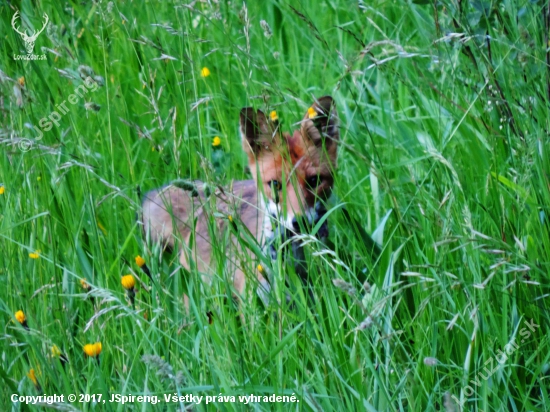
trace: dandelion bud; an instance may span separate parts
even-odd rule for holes
[[[276,111],[271,111],[270,116],[271,121],[274,122],[278,121],[279,119],[278,115]]]
[[[139,255],[135,257],[135,261],[137,265],[141,268],[142,267],[146,264],[145,259],[144,259]]]
[[[130,274],[122,277],[121,282],[122,286],[127,290],[133,290],[135,286],[135,277],[134,279],[133,275]]]
[[[98,359],[97,360],[99,365],[99,356],[102,350],[102,346],[101,342],[95,342],[97,343],[93,343],[84,345],[83,350],[85,354],[89,357]]]
[[[51,349],[52,356],[55,358],[59,358],[60,362],[61,362],[62,366],[66,366],[65,365],[68,361],[67,357],[63,354],[57,345],[53,345]]]
[[[83,349],[86,355],[90,357],[98,357],[102,350],[102,345],[100,342],[96,342],[96,343],[84,345]]]
[[[127,290],[127,294],[129,299],[132,306],[134,305],[135,291],[134,292],[135,282],[135,278],[130,273],[129,275],[123,276],[121,280],[121,283],[123,287]]]
[[[61,355],[61,351],[60,350],[57,346],[58,345],[53,345],[51,349],[52,355],[52,356],[57,357],[59,357]]]
[[[81,280],[80,278],[80,284],[82,288],[84,291],[89,292],[91,290],[91,286],[88,284],[86,280],[82,278]]]
[[[40,251],[36,250],[38,251],[32,252],[34,253],[29,253],[29,258],[34,259],[39,259],[40,255]]]
[[[135,257],[135,261],[136,263],[148,277],[152,280],[152,276],[150,271],[146,263],[145,259],[144,259],[139,255]]]
[[[28,330],[29,328],[27,324],[26,316],[22,310],[20,310],[15,313],[15,317],[18,322],[26,329]]]
[[[35,387],[38,392],[42,392],[42,389],[36,377],[35,370],[31,368],[27,374],[27,377],[31,380]]]

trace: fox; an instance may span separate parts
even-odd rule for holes
[[[243,297],[247,281],[245,273],[254,273],[259,286],[257,293],[270,291],[270,283],[261,265],[251,268],[250,259],[239,259],[238,255],[252,257],[258,249],[272,259],[277,259],[277,246],[283,241],[290,240],[318,224],[327,211],[326,202],[332,193],[337,162],[337,149],[340,138],[336,106],[332,96],[324,96],[315,100],[298,123],[299,128],[291,133],[281,131],[281,123],[275,111],[268,116],[252,107],[245,107],[240,112],[239,127],[243,149],[246,155],[252,179],[233,182],[229,190],[217,189],[214,194],[209,184],[199,181],[174,182],[146,194],[142,202],[141,222],[144,235],[149,244],[160,245],[161,251],[177,249],[181,266],[190,271],[193,266],[201,273],[204,281],[209,283],[214,275],[213,260],[214,250],[219,244],[218,240],[212,238],[232,224],[241,223],[255,239],[259,248],[254,251],[236,240],[234,232],[231,236],[236,250],[223,251],[232,265],[228,270],[236,293]],[[325,218],[315,234],[321,240],[329,236]],[[292,245],[292,252],[298,259],[303,256],[300,244]]]

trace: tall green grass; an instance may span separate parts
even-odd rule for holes
[[[549,86],[547,5],[539,1],[462,2],[306,1],[294,4],[270,0],[261,2],[39,2],[1,2],[0,101],[0,235],[0,342],[1,410],[39,410],[10,402],[11,394],[103,394],[104,400],[113,394],[296,395],[297,403],[200,403],[195,410],[457,410],[549,410],[549,343],[548,336],[550,238],[549,234],[550,176],[548,129]],[[285,129],[291,130],[315,98],[329,93],[335,98],[342,124],[331,226],[332,251],[314,242],[308,245],[310,283],[314,300],[293,275],[287,285],[281,281],[287,269],[280,260],[272,268],[279,280],[267,307],[251,294],[241,306],[233,301],[222,239],[218,253],[217,275],[210,286],[200,281],[200,273],[178,270],[176,257],[146,251],[136,219],[142,194],[177,178],[203,179],[216,186],[249,177],[238,133],[238,111],[245,106],[277,111]],[[39,26],[46,11],[51,25],[38,37],[34,53],[47,55],[47,61],[17,62],[12,55],[25,53],[21,37],[10,27],[14,11],[21,10],[20,27]],[[39,141],[33,127],[54,111],[91,73],[102,86],[79,99]],[[152,405],[78,402],[70,410],[184,410],[186,403]],[[134,306],[128,300],[120,278],[131,272],[138,279]],[[381,255],[372,257],[357,225],[383,243]],[[102,342],[99,362],[84,355],[84,344]],[[143,255],[154,278],[150,280],[133,261]],[[55,344],[69,361],[64,366],[50,350]],[[29,330],[23,329],[14,316],[23,309]],[[190,314],[186,315],[182,295],[190,293]],[[540,326],[525,336],[526,321]],[[40,391],[26,374],[33,368]],[[221,137],[220,150],[211,147],[214,136]],[[91,286],[89,292],[81,287],[82,278]],[[340,213],[344,206],[355,222]],[[500,351],[512,352],[504,362]],[[38,249],[39,259],[28,257]],[[250,262],[250,277],[257,262]]]

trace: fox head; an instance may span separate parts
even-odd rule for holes
[[[324,202],[331,194],[334,180],[333,173],[337,164],[337,148],[339,137],[337,112],[332,97],[324,96],[314,102],[299,123],[299,129],[290,134],[280,130],[280,124],[274,111],[268,119],[262,111],[248,107],[241,110],[240,117],[240,126],[243,148],[247,155],[251,172],[260,190],[260,197],[267,217],[293,233],[298,232],[305,227],[313,225],[325,214]]]

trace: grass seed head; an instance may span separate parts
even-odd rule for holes
[[[98,104],[94,102],[88,102],[84,104],[85,109],[89,111],[99,112],[101,108],[102,107]]]
[[[374,322],[373,318],[369,315],[362,321],[358,327],[359,330],[363,330],[369,328],[370,328],[373,326]]]
[[[351,296],[354,296],[356,292],[355,288],[349,283],[341,279],[336,278],[332,280],[334,286],[339,289],[343,291],[347,294]]]
[[[183,383],[184,379],[182,371],[175,372],[172,366],[161,357],[157,355],[143,355],[141,359],[144,364],[148,367],[156,371],[156,376],[160,378],[163,381],[168,382],[172,382],[179,386]]]
[[[77,69],[82,78],[91,77],[95,75],[94,71],[91,67],[84,65],[80,65]]]
[[[265,20],[261,20],[260,23],[260,25],[264,33],[264,36],[269,39],[272,35],[273,34],[271,29],[269,25]]]

